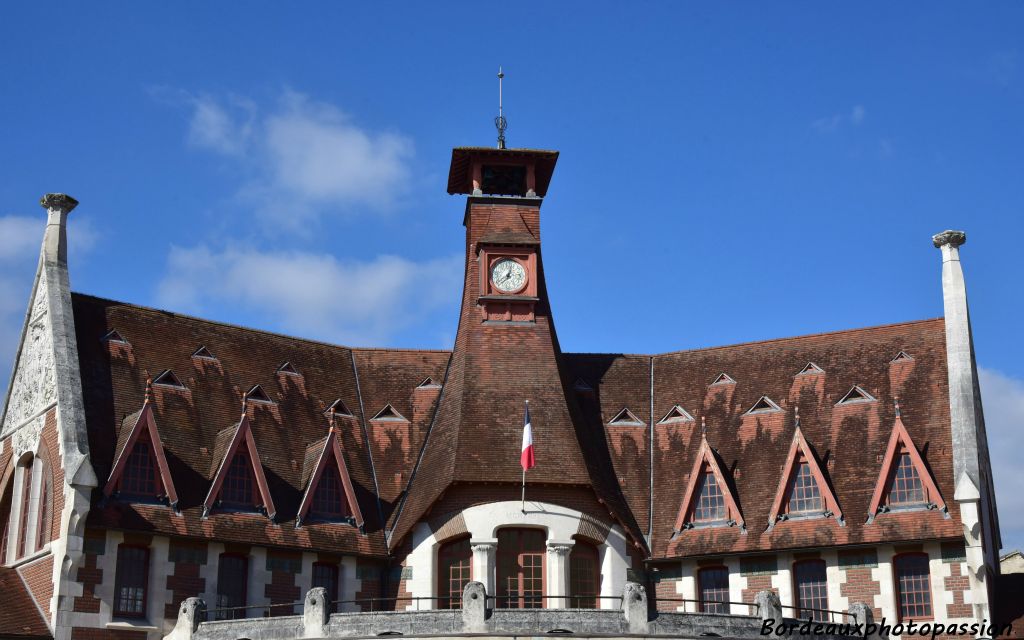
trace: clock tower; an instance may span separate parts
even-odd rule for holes
[[[448,193],[469,195],[464,223],[467,229],[467,275],[473,270],[476,277],[467,281],[467,294],[475,293],[475,305],[479,311],[479,321],[489,323],[536,323],[537,305],[540,300],[540,280],[538,254],[540,242],[539,211],[558,157],[558,152],[520,149],[468,148],[454,148],[449,178]]]

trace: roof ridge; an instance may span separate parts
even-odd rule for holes
[[[293,340],[297,340],[311,344],[336,348],[352,351],[384,351],[407,352],[452,353],[451,349],[424,349],[396,347],[355,347],[309,338],[228,322],[208,319],[193,315],[114,299],[76,291],[72,291],[73,296],[81,298],[88,298],[99,301],[113,303],[141,310],[163,314],[207,324],[236,329]]]
[[[937,317],[852,328],[781,337],[747,341],[706,347],[700,347],[655,353],[651,354],[637,353],[597,352],[578,352],[564,351],[561,355],[570,356],[607,356],[630,357],[659,357],[686,353],[701,352],[755,345],[845,334],[882,329],[944,321],[944,316]]]

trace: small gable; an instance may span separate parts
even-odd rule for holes
[[[101,342],[108,343],[113,343],[125,345],[131,344],[115,329],[112,329],[101,337]]]
[[[389,403],[370,419],[377,421],[407,421],[405,417],[395,410],[393,406]]]
[[[736,384],[736,381],[730,376],[726,373],[722,372],[712,383],[712,386],[719,385]]]
[[[782,411],[781,409],[776,403],[766,396],[761,396],[755,403],[746,413],[749,414],[757,414]]]
[[[574,390],[581,392],[590,392],[594,390],[593,386],[588,383],[585,379],[581,378],[577,378],[573,386]]]
[[[337,399],[330,405],[324,413],[327,415],[332,415],[343,417],[352,417],[352,413],[341,399]]]
[[[910,362],[914,360],[911,356],[904,351],[901,350],[890,362],[893,363]]]
[[[296,528],[309,521],[330,522],[348,522],[362,528],[364,523],[337,434],[333,421],[328,437],[324,440],[304,493],[296,519]],[[311,446],[307,454],[315,454],[318,443]]]
[[[276,372],[277,373],[296,376],[300,376],[301,375],[295,367],[291,363],[287,361],[280,365]]]
[[[217,359],[212,353],[206,346],[200,346],[190,357],[205,360],[216,361]]]
[[[663,424],[683,422],[693,422],[694,418],[679,405],[674,405],[657,424]]]
[[[642,426],[645,424],[638,418],[627,408],[623,408],[616,416],[609,421],[608,425],[625,426]]]
[[[809,362],[804,368],[799,371],[797,375],[811,375],[824,373],[824,370],[819,366],[813,362]]]
[[[132,502],[162,502],[177,509],[178,499],[154,416],[148,390],[142,410],[131,416],[122,431],[115,454],[114,464],[103,490],[104,496]]]
[[[868,523],[872,522],[877,514],[891,511],[925,509],[931,510],[940,509],[948,518],[947,507],[929,470],[903,422],[898,404],[894,425],[869,507]]]
[[[245,395],[246,400],[255,402],[273,404],[273,401],[265,392],[260,385],[254,385]]]
[[[224,456],[215,474],[204,504],[203,517],[207,517],[215,510],[238,512],[257,512],[266,514],[272,521],[276,515],[276,509],[269,491],[261,460],[252,434],[248,417],[244,413],[238,424],[225,430],[221,435],[230,439],[224,451]]]
[[[153,380],[153,385],[168,387],[179,389],[186,389],[185,385],[181,383],[177,376],[169,368],[156,376]]]
[[[797,421],[797,427],[790,447],[768,519],[768,530],[772,529],[777,522],[794,518],[835,517],[840,526],[845,526],[843,516],[833,492],[813,451],[805,439]]]
[[[854,385],[843,397],[836,405],[842,405],[868,402],[872,402],[876,400],[874,397],[859,386]]]
[[[745,525],[737,505],[732,489],[723,473],[717,456],[708,443],[705,432],[701,439],[701,445],[693,466],[676,521],[675,529],[677,534],[687,529],[721,526],[738,526],[745,534]]]
[[[435,382],[432,377],[427,377],[415,388],[420,389],[426,389],[439,388],[441,385]]]

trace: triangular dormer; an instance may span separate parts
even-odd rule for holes
[[[730,376],[728,374],[723,372],[712,382],[712,386],[717,385],[736,384],[736,381]]]
[[[623,426],[643,426],[645,423],[638,418],[627,408],[623,408],[616,416],[609,421],[608,425]]]
[[[890,362],[893,363],[909,362],[915,359],[904,351],[901,350]]]
[[[101,342],[108,343],[113,343],[127,345],[131,344],[115,329],[112,329],[103,336],[101,338]]]
[[[574,390],[581,392],[592,392],[594,389],[592,385],[582,378],[577,378],[573,386]]]
[[[313,520],[330,522],[350,521],[362,530],[364,526],[364,522],[345,461],[337,431],[332,425],[329,434],[324,441],[316,458],[316,462],[309,476],[296,518],[296,527]],[[311,450],[318,446],[313,444]]]
[[[216,361],[217,359],[212,353],[206,346],[200,346],[190,357],[205,360]]]
[[[289,362],[287,361],[280,365],[276,372],[277,373],[296,376],[301,376],[300,372]]]
[[[857,403],[872,402],[876,400],[872,395],[859,386],[855,385],[849,390],[837,404],[838,405],[855,404]]]
[[[415,388],[420,389],[426,389],[437,388],[441,386],[441,385],[435,382],[432,377],[427,377]]]
[[[218,436],[219,444],[223,444],[223,453],[204,504],[203,517],[208,516],[215,508],[230,511],[249,511],[264,512],[272,521],[276,515],[276,509],[270,494],[260,457],[252,433],[248,416],[244,413],[238,424],[223,431]],[[219,454],[222,447],[218,446],[215,453]]]
[[[257,384],[250,389],[245,395],[245,399],[248,401],[252,401],[262,403],[273,404],[273,400],[268,396],[261,386]]]
[[[178,389],[186,389],[186,387],[170,369],[166,369],[155,377],[152,382],[153,385],[173,388]]]
[[[375,415],[370,419],[376,421],[407,421],[407,419],[403,416],[389,403],[384,407]]]
[[[679,405],[674,405],[657,424],[664,424],[684,422],[693,422],[694,418],[684,409]]]
[[[793,518],[824,517],[834,516],[841,526],[845,526],[843,515],[834,494],[812,449],[797,426],[786,460],[768,519],[768,528],[771,529],[778,521]]]
[[[745,525],[730,484],[723,473],[716,454],[707,442],[706,434],[702,434],[701,443],[676,520],[675,529],[677,533],[685,529],[719,526],[738,526],[745,533]]]
[[[337,399],[330,405],[324,413],[327,415],[332,415],[343,417],[352,417],[352,413],[341,399]]]
[[[824,370],[819,366],[813,362],[809,362],[804,368],[799,371],[797,375],[811,375],[824,373]]]
[[[746,413],[749,414],[758,414],[776,412],[781,411],[781,408],[776,403],[766,396],[761,396]]]
[[[147,390],[147,395],[142,410],[126,421],[122,428],[131,425],[125,437],[120,438],[115,454],[114,462],[109,478],[103,489],[104,496],[130,501],[164,501],[177,510],[178,498],[171,475]]]
[[[888,443],[873,495],[868,508],[868,523],[871,523],[878,514],[893,511],[924,509],[939,509],[948,517],[947,507],[928,468],[911,438],[902,420],[898,404],[893,430]]]

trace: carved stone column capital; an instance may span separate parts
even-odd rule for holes
[[[547,550],[549,554],[566,557],[571,551],[574,545],[574,541],[563,541],[549,540],[547,543]]]
[[[933,243],[936,248],[941,248],[946,245],[950,245],[954,248],[957,248],[966,242],[966,235],[964,231],[951,230],[947,230],[933,236]]]
[[[66,194],[60,193],[48,193],[41,197],[40,201],[40,205],[48,210],[57,211],[64,213],[69,213],[79,204],[77,200]]]

